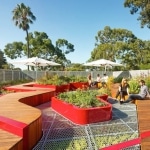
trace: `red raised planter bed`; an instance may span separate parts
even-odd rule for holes
[[[57,93],[65,92],[70,90],[70,84],[58,85],[50,85],[46,84],[48,85],[40,84],[34,84],[33,87],[47,88],[51,88],[55,90],[56,94]]]
[[[60,114],[64,116],[66,118],[70,120],[74,123],[82,125],[87,124],[100,122],[107,121],[112,119],[112,105],[107,102],[102,100],[103,102],[107,104],[107,106],[102,107],[84,108],[80,108],[75,106],[71,104],[69,104],[63,101],[64,100],[57,99],[57,97],[52,97],[51,106],[52,108]]]
[[[71,83],[70,84],[70,90],[72,91],[80,88],[81,89],[86,89],[88,86],[88,82],[73,82]]]
[[[88,83],[86,82],[74,82],[70,83],[61,85],[55,85],[45,84],[47,85],[41,84],[29,84],[24,86],[35,87],[46,88],[50,88],[54,89],[56,93],[59,93],[69,91],[75,90],[79,88],[81,89],[86,88],[88,87]]]
[[[103,99],[103,100],[108,102],[108,95],[106,94],[102,95],[98,95],[95,97],[102,99]]]

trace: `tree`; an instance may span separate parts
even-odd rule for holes
[[[40,32],[36,31],[33,33],[29,33],[29,40],[31,55],[31,57],[35,57],[35,56],[43,58],[49,60],[51,60],[52,56],[56,55],[55,47],[52,43],[51,39],[49,39],[48,35],[44,32]]]
[[[12,59],[16,59],[16,58],[20,57],[20,58],[25,55],[23,48],[24,43],[20,42],[12,42],[14,43],[9,43],[6,45],[5,46],[4,51],[6,56]]]
[[[19,28],[24,30],[26,33],[27,46],[27,50],[28,58],[30,58],[29,46],[29,42],[28,31],[30,27],[29,24],[32,24],[35,19],[36,21],[36,18],[31,11],[30,7],[25,6],[25,4],[23,3],[19,4],[21,5],[17,4],[16,8],[12,11],[13,15],[13,21],[15,21],[15,25],[19,27]]]
[[[138,19],[141,23],[141,27],[143,28],[146,24],[149,29],[150,27],[150,0],[125,0],[124,5],[126,7],[130,8],[130,13],[133,14],[139,14],[139,18],[138,16],[137,21]]]
[[[30,56],[33,57],[40,57],[44,59],[50,60],[58,63],[63,64],[64,64],[64,61],[66,65],[72,64],[71,63],[71,61],[66,58],[65,54],[67,54],[70,52],[74,51],[74,46],[66,40],[63,39],[63,41],[65,43],[61,43],[62,41],[59,39],[57,42],[56,40],[57,46],[53,45],[52,41],[51,40],[45,32],[40,32],[36,31],[33,33],[28,33],[29,42],[30,50]],[[7,56],[12,59],[15,59],[19,57],[26,56],[27,54],[26,44],[25,44],[21,42],[12,42],[14,43],[9,43],[6,45],[5,46],[4,51]],[[64,48],[66,49],[63,49]]]
[[[85,70],[85,66],[81,65],[83,64],[75,63],[70,64],[69,66],[67,66],[66,70],[69,71],[84,71]]]
[[[6,58],[5,59],[4,54],[0,49],[0,68],[3,69],[4,69],[4,66],[7,65]]]
[[[115,29],[117,28],[112,29],[108,26],[107,26],[102,30],[98,31],[97,35],[95,37],[96,41],[94,50],[91,53],[91,59],[89,60],[94,60],[102,58],[107,59],[114,61],[118,60],[116,59],[121,59],[124,52],[125,54],[128,49],[128,47],[127,47],[130,43],[134,42],[137,38],[132,32],[125,29],[119,29],[121,28]]]
[[[65,55],[71,53],[69,52],[74,52],[74,45],[68,42],[67,40],[63,39],[58,39],[56,42],[56,49],[57,53],[59,53],[61,57],[58,58],[60,58],[60,62],[61,60],[63,65],[64,65],[64,69],[67,63],[68,64],[72,63],[68,60],[67,59]]]
[[[116,61],[116,60],[125,65],[125,70],[133,69],[142,69],[143,65],[149,63],[150,54],[149,53],[150,41],[142,41],[142,40],[137,38],[132,32],[125,29],[115,29],[117,28],[112,29],[108,26],[107,26],[103,29],[105,30],[100,30],[95,38],[96,38],[95,48],[94,49],[91,53],[91,58],[88,60],[91,61],[96,60],[102,58],[108,59],[109,60]],[[115,69],[117,70],[117,66]]]

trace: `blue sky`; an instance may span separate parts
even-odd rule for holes
[[[21,41],[25,42],[26,33],[22,30],[15,26],[14,22],[12,20],[12,11],[16,6],[18,4],[23,3],[31,8],[31,10],[36,17],[37,18],[34,24],[30,25],[30,29],[29,32],[39,31],[40,32],[45,32],[49,37],[54,45],[57,39],[62,38],[67,40],[74,45],[75,51],[66,57],[74,63],[84,63],[90,58],[91,52],[94,48],[95,41],[95,37],[99,30],[103,30],[105,26],[109,26],[112,28],[121,28],[126,29],[131,31],[139,38],[145,40],[150,40],[150,29],[144,28],[143,30],[140,26],[140,22],[137,19],[137,15],[131,15],[129,9],[130,8],[124,8],[124,0],[21,0],[23,1],[17,0],[1,0],[0,13],[1,22],[0,29],[1,36],[0,37],[0,49],[3,50],[5,45],[12,42],[17,41]],[[7,59],[9,63],[11,59]]]

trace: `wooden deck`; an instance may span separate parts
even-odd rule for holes
[[[35,106],[39,104],[39,98],[42,103],[43,103],[50,100],[50,97],[51,97],[54,93],[51,95],[50,93],[54,91],[52,90],[44,89],[32,87],[22,87],[22,88],[35,90],[31,92],[25,92],[11,93],[4,96],[0,97],[0,116],[16,120],[16,121],[27,124],[28,128],[28,135],[27,137],[29,145],[28,149],[32,149],[32,148],[40,138],[42,134],[41,121],[41,114],[40,110],[30,106]],[[8,149],[11,150],[22,150],[23,148],[23,137],[17,135],[8,131],[6,131],[0,128],[0,150]],[[140,100],[136,101],[138,119],[139,129],[139,133],[141,134],[146,131],[150,131],[150,124],[149,126],[150,118],[150,114],[149,116],[150,110],[150,100],[143,100],[139,101]],[[141,140],[141,150],[149,150],[150,148],[150,137],[148,137]],[[47,97],[49,97],[46,101],[43,100]],[[113,97],[115,96],[114,94],[115,90],[113,90]],[[42,96],[44,94],[47,96]],[[1,124],[1,119],[0,121],[0,126]],[[20,87],[21,89],[21,85],[19,85]],[[116,89],[118,88],[114,88],[112,89]],[[39,97],[36,95],[40,95]]]
[[[149,116],[150,112],[150,100],[138,100],[136,101],[137,111],[138,119],[139,133],[142,134],[143,132],[150,131],[150,114]],[[150,150],[150,137],[149,137],[142,139],[141,144],[141,150]]]
[[[42,103],[48,102],[54,94],[54,90],[50,89],[37,88],[37,89],[34,88],[34,91],[11,93],[5,95],[0,97],[0,150],[31,150],[41,137],[42,135],[42,120],[41,111],[38,109],[30,106],[36,106]],[[33,90],[33,88],[29,87],[28,88],[29,89]],[[23,88],[27,88],[27,87],[21,87]]]

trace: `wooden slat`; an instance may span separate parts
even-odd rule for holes
[[[19,99],[27,97],[36,96],[34,95],[42,94],[45,92],[49,92],[50,90],[51,89],[37,88],[36,87],[37,91],[29,92],[11,93],[4,96],[0,97],[0,115],[3,116],[28,124],[29,124],[29,139],[31,146],[37,141],[37,137],[40,137],[42,133],[41,128],[41,114],[40,110],[37,109],[19,102]],[[135,102],[137,107],[138,123],[139,129],[139,133],[143,133],[145,131],[150,131],[150,124],[149,126],[150,118],[150,114],[149,116],[150,110],[150,100],[139,100]],[[1,130],[0,131],[0,150],[9,149],[14,150],[18,150],[22,149],[22,138],[8,132]],[[141,140],[141,150],[149,150],[150,148],[150,138],[146,138]],[[119,85],[115,85],[112,89],[113,89],[112,93],[112,97],[115,97],[116,91],[118,89],[117,86]],[[25,89],[29,89],[35,90],[35,87],[23,87]],[[22,86],[23,85],[19,85],[19,88],[22,88]],[[28,99],[27,101],[25,100],[24,102],[28,102]],[[12,87],[15,88],[15,87],[16,86]]]
[[[149,116],[150,112],[150,100],[137,100],[136,103],[137,109],[138,123],[139,129],[139,133],[142,133],[146,131],[150,131],[150,114]],[[142,139],[141,144],[141,150],[149,150],[150,148],[150,137]]]
[[[10,133],[6,131],[0,129],[0,150],[6,150],[11,149],[14,144],[14,148],[19,150],[19,148],[22,149],[22,144],[23,146],[22,139],[22,138],[16,135]],[[20,143],[18,144],[16,146],[16,143]]]
[[[28,92],[24,92],[10,93],[0,97],[0,116],[1,116],[14,120],[27,124],[27,131],[28,131],[26,140],[28,149],[32,149],[33,147],[38,141],[41,138],[42,134],[42,119],[41,112],[39,109],[29,106],[31,102],[31,104],[36,106],[40,101],[44,102],[44,100],[42,99],[48,98],[50,98],[46,100],[49,101],[51,96],[52,96],[51,92],[55,93],[54,92],[54,90],[50,89],[38,88],[34,88],[34,91]],[[22,150],[23,148],[23,137],[21,137],[3,130],[1,128],[0,130],[0,150]],[[23,88],[32,88],[33,91],[33,88],[31,87],[22,87]],[[20,84],[19,87],[17,86],[16,88],[22,88]],[[24,104],[27,100],[28,104],[29,105]],[[16,87],[14,85],[13,88],[14,88]],[[21,101],[22,98],[23,104]]]

